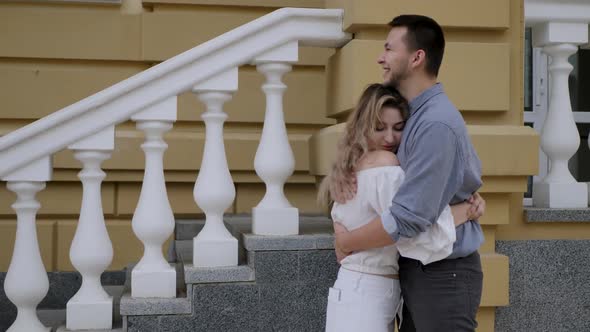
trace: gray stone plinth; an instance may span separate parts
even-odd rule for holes
[[[175,243],[175,247],[177,259],[177,261],[186,263],[191,262],[192,262],[193,248],[193,240],[191,239],[189,240],[176,240]]]
[[[195,267],[191,264],[185,264],[184,270],[185,276],[185,281],[187,284],[204,283],[236,282],[255,281],[254,269],[252,267],[245,265],[225,267]]]
[[[530,222],[573,222],[578,223],[583,222],[590,223],[590,208],[578,209],[563,209],[541,208],[525,207],[524,210],[525,217],[525,221]]]
[[[272,236],[248,234],[243,234],[245,248],[249,251],[266,251],[289,250],[306,250],[329,249],[333,249],[333,234],[308,234],[300,235],[278,236]]]
[[[110,329],[106,329],[94,330],[96,329],[82,330],[85,332],[122,332],[124,331],[122,327],[119,327]],[[65,327],[65,326],[61,326],[56,329],[56,332],[61,332],[80,331],[78,330],[70,330]]]
[[[122,296],[120,306],[120,311],[121,315],[129,316],[146,315],[164,315],[185,314],[189,314],[191,311],[191,305],[189,297],[173,298],[132,298],[129,292]]]
[[[159,316],[128,316],[124,321],[123,330],[129,332],[152,332],[161,331],[159,328]],[[175,318],[178,316],[170,316]]]
[[[587,260],[590,255],[590,240],[523,240],[519,241],[496,241],[496,251],[509,257],[510,279],[509,283],[510,303],[507,307],[499,307],[496,311],[496,331],[536,332],[541,331],[563,332],[570,331],[590,331],[590,286],[590,265]]]

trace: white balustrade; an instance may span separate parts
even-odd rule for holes
[[[145,141],[141,146],[145,153],[146,162],[142,187],[138,203],[132,221],[132,227],[134,232],[144,245],[144,252],[142,258],[133,269],[131,286],[132,298],[156,297],[171,298],[176,297],[176,269],[168,263],[162,254],[162,245],[173,233],[175,221],[168,197],[165,183],[163,165],[163,156],[167,146],[163,139],[163,134],[172,128],[172,124],[176,119],[177,100],[175,96],[147,108],[136,115],[132,116],[132,120],[137,121],[137,128],[145,132]]]
[[[7,184],[8,189],[16,193],[18,199],[12,206],[17,216],[17,227],[13,253],[4,283],[5,292],[9,300],[17,306],[17,315],[16,319],[7,331],[12,332],[45,332],[51,330],[41,323],[36,314],[36,307],[47,294],[49,287],[49,283],[45,268],[40,254],[36,226],[36,214],[40,206],[35,197],[36,193],[45,188],[45,182],[51,180],[51,157],[45,157],[25,167],[2,178]]]
[[[551,92],[549,102],[549,106],[541,133],[541,147],[550,161],[550,168],[547,176],[535,185],[533,196],[535,206],[554,208],[582,208],[588,206],[588,188],[586,184],[577,182],[568,169],[568,161],[578,149],[580,142],[579,134],[573,116],[569,94],[568,76],[573,67],[569,64],[568,59],[571,55],[577,52],[577,46],[588,42],[588,24],[548,22],[533,28],[533,42],[536,47],[542,46],[544,51],[550,58],[551,62],[549,66]]]
[[[283,110],[283,95],[287,87],[282,81],[282,76],[291,70],[291,63],[296,62],[298,58],[298,42],[291,42],[256,58],[254,62],[257,66],[257,70],[265,75],[267,81],[263,84],[262,89],[266,95],[266,107],[264,123],[260,142],[256,153],[254,165],[257,174],[264,182],[266,186],[266,191],[264,196],[257,206],[252,209],[253,224],[252,229],[254,234],[265,235],[294,235],[299,233],[299,218],[298,209],[290,204],[284,193],[284,185],[287,180],[294,170],[295,162],[294,156],[288,140]]]
[[[231,207],[235,197],[235,187],[227,163],[223,138],[223,125],[227,115],[223,111],[223,104],[230,99],[233,92],[237,90],[238,84],[238,71],[237,67],[194,87],[193,92],[197,94],[199,99],[206,104],[207,111],[201,115],[206,127],[205,145],[201,165],[194,188],[193,194],[196,204],[205,212],[206,220],[204,227],[193,240],[193,265],[199,267],[236,266],[238,262],[238,241],[226,228],[223,222],[224,211]]]
[[[83,168],[78,175],[82,183],[83,189],[82,201],[79,219],[75,234],[70,249],[70,259],[73,265],[82,274],[82,284],[80,290],[67,302],[66,319],[67,330],[112,329],[113,299],[105,291],[101,285],[101,275],[113,260],[113,247],[105,223],[102,206],[101,191],[101,182],[106,177],[100,166],[103,161],[109,158],[114,147],[114,126],[111,127],[70,146],[69,148],[74,151],[75,158],[82,162]]]

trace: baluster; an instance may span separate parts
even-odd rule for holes
[[[207,110],[202,116],[206,129],[206,134],[204,150],[200,168],[193,192],[195,202],[205,213],[206,217],[205,226],[193,240],[193,265],[199,267],[234,266],[238,265],[238,242],[226,228],[223,222],[224,211],[231,207],[235,197],[235,187],[227,163],[223,138],[223,125],[227,115],[223,111],[223,104],[231,98],[232,92],[237,91],[238,77],[238,69],[234,68],[194,87],[193,91],[206,106]]]
[[[141,146],[145,153],[146,162],[142,187],[138,203],[132,221],[132,227],[134,232],[144,245],[144,253],[141,259],[132,271],[132,297],[163,297],[172,298],[176,296],[176,270],[165,259],[162,252],[162,245],[172,234],[175,222],[173,213],[169,202],[165,183],[163,165],[163,156],[167,146],[163,139],[163,134],[172,128],[172,123],[176,120],[177,98],[175,96],[164,101],[151,106],[131,118],[137,122],[137,128],[145,132],[145,141]]]
[[[577,52],[577,45],[587,42],[588,36],[588,24],[562,23],[546,23],[533,29],[533,43],[537,46],[543,46],[543,51],[552,59],[549,66],[551,90],[548,109],[542,130],[540,144],[542,149],[550,160],[550,168],[547,176],[534,186],[534,204],[539,207],[560,208],[579,208],[588,206],[588,188],[586,184],[577,182],[568,169],[568,161],[578,149],[580,142],[579,134],[573,116],[569,94],[568,76],[573,67],[569,64],[568,59],[571,55]]]
[[[9,300],[17,306],[17,315],[16,319],[7,331],[12,332],[25,332],[50,331],[50,328],[45,327],[39,320],[36,313],[36,307],[47,294],[49,287],[48,277],[40,254],[36,226],[36,214],[41,205],[35,200],[36,193],[45,188],[45,182],[51,180],[51,157],[45,157],[3,178],[7,183],[8,189],[16,193],[18,199],[12,206],[17,215],[17,226],[13,254],[5,279],[4,286],[5,292]]]
[[[75,158],[83,164],[83,168],[78,175],[82,183],[83,189],[82,203],[77,228],[70,249],[70,259],[73,265],[82,275],[82,284],[79,290],[67,303],[66,318],[66,326],[68,330],[99,329],[112,329],[113,298],[106,293],[101,284],[100,276],[112,262],[113,254],[113,247],[106,227],[102,208],[101,185],[105,175],[100,166],[103,161],[109,158],[114,147],[114,125],[107,129],[78,142],[68,148],[74,151]]]
[[[295,159],[289,143],[283,113],[283,97],[286,87],[281,80],[282,76],[291,70],[291,63],[297,61],[298,55],[298,46],[296,41],[285,45],[256,58],[257,70],[265,75],[267,81],[261,86],[266,95],[266,108],[263,129],[254,164],[257,175],[263,180],[266,186],[266,192],[263,198],[252,211],[253,221],[252,229],[254,234],[267,235],[291,235],[298,234],[299,228],[299,220],[298,209],[290,204],[284,193],[284,184],[293,172],[295,165]]]

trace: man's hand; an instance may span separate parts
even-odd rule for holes
[[[338,242],[342,235],[349,232],[342,224],[338,222],[334,222],[334,234],[335,238],[334,243],[335,253],[336,251],[337,262],[339,263],[346,257],[350,255],[350,252],[346,252],[342,250]]]
[[[343,204],[347,201],[352,199],[356,195],[357,185],[357,180],[355,174],[351,174],[350,177],[342,178],[334,178],[330,183],[330,189],[329,187],[331,197],[334,201],[338,203]]]
[[[467,213],[468,215],[469,220],[478,220],[485,213],[486,203],[485,201],[478,192],[476,192],[466,201],[471,204],[471,205]]]

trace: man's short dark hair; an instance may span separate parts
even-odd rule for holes
[[[388,24],[391,28],[398,27],[407,27],[407,32],[405,38],[406,43],[408,48],[413,51],[421,49],[426,53],[426,72],[437,77],[442,62],[445,45],[445,41],[443,31],[439,24],[430,17],[419,15],[401,15],[396,17]]]

